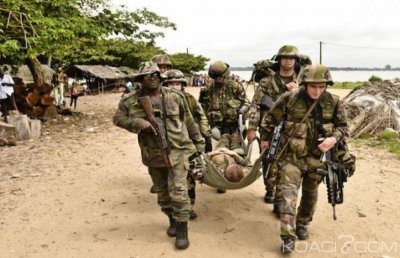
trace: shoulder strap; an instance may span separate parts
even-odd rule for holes
[[[308,110],[304,117],[302,119],[300,123],[302,123],[306,120],[309,115],[313,110],[315,108],[319,101],[319,99],[318,99],[316,100],[315,100]],[[284,146],[282,148],[276,158],[277,161],[281,156],[288,145],[292,139],[293,138],[293,134],[292,136],[291,134],[288,140]]]

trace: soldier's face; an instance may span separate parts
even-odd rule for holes
[[[283,56],[282,58],[281,56],[280,62],[280,66],[284,69],[289,70],[294,69],[295,64],[296,60],[294,56]]]
[[[215,78],[215,83],[219,85],[224,83],[225,76],[224,78],[224,76],[220,76]]]
[[[168,88],[170,88],[180,91],[182,88],[182,83],[180,82],[169,82],[168,84]]]
[[[163,74],[169,70],[168,67],[168,65],[160,64],[162,65],[158,65],[159,69],[161,74]]]
[[[314,100],[318,99],[326,90],[327,88],[327,83],[308,83],[306,86],[306,90],[309,97]]]
[[[154,90],[158,88],[160,84],[160,80],[161,80],[160,76],[156,71],[155,73],[144,75],[142,81],[142,85],[145,89],[150,90]]]

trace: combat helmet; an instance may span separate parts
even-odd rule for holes
[[[160,76],[160,72],[158,67],[156,63],[150,61],[146,61],[141,63],[139,68],[139,72],[138,74],[134,76],[133,81],[135,82],[139,82],[142,78],[144,75],[156,73]]]
[[[216,61],[209,66],[208,74],[211,78],[216,79],[217,77],[228,76],[230,72],[229,65],[226,63],[222,61]]]
[[[163,83],[163,85],[168,86],[166,85],[170,82],[181,82],[183,86],[186,86],[187,84],[187,82],[183,73],[179,70],[173,69],[174,70],[170,70],[165,73],[166,79]]]
[[[301,83],[299,84],[303,85],[309,83],[327,83],[327,85],[334,85],[330,72],[326,66],[319,64],[314,64],[312,65],[308,65],[304,70],[301,76]]]
[[[169,56],[165,54],[159,54],[152,57],[152,62],[156,63],[158,65],[166,65],[171,69],[172,67],[172,63]]]
[[[287,57],[295,57],[298,62],[299,60],[299,52],[297,47],[292,45],[284,45],[279,49],[278,53],[275,58],[276,61],[279,61],[282,57],[286,56]]]

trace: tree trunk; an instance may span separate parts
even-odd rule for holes
[[[36,58],[26,58],[26,60],[25,61],[30,70],[33,77],[34,81],[37,85],[43,85],[45,82],[45,75],[41,65],[38,59]]]

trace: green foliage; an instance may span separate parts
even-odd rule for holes
[[[389,152],[394,153],[400,160],[400,142],[398,141],[396,142],[389,142],[388,145]]]
[[[367,80],[370,82],[381,82],[382,80],[383,79],[377,76],[373,75]]]
[[[115,56],[111,54],[108,38],[118,36],[124,37],[125,41],[135,45],[134,50],[138,52],[138,45],[147,44],[153,49],[155,38],[164,36],[162,31],[149,31],[148,27],[161,29],[170,28],[176,30],[176,26],[165,17],[160,16],[146,9],[142,9],[131,12],[124,7],[112,11],[105,0],[3,0],[0,8],[0,57],[9,59],[12,63],[22,63],[26,57],[35,58],[39,56],[52,57],[63,62],[70,61],[80,61],[84,63],[105,62],[118,60],[122,56]],[[78,53],[83,53],[81,57],[77,57]],[[17,45],[20,51],[15,51]],[[140,44],[139,41],[146,41]]]
[[[379,139],[387,141],[392,141],[396,139],[399,139],[399,133],[395,131],[391,131],[385,130],[386,131],[382,131],[378,133],[378,135]]]
[[[206,63],[211,59],[202,56],[202,55],[195,56],[191,54],[183,53],[175,53],[177,54],[170,55],[171,61],[173,65],[174,69],[176,69],[180,70],[185,73],[188,73],[197,72],[205,69]]]
[[[382,131],[377,134],[379,135],[373,139],[357,139],[361,142],[366,142],[369,146],[381,149],[386,149],[390,152],[396,155],[396,157],[400,159],[400,137],[398,132],[386,131]]]
[[[361,86],[365,83],[364,82],[358,81],[356,82],[335,82],[334,86],[331,87],[334,89],[353,89],[357,87]]]

